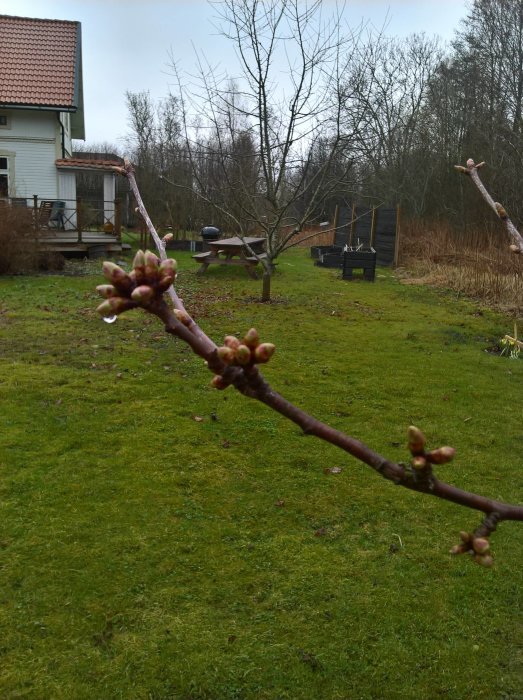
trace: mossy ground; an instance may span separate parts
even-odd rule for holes
[[[462,529],[474,529],[481,517],[473,511],[396,488],[341,451],[301,434],[295,425],[237,394],[212,390],[204,364],[144,313],[131,311],[109,326],[97,318],[95,285],[104,281],[94,265],[84,275],[0,278],[0,630],[0,696],[5,698],[304,699],[519,698],[523,684],[522,578],[523,528],[516,523],[504,523],[492,539],[497,563],[490,571],[447,553]],[[484,352],[512,328],[510,320],[437,290],[401,285],[390,271],[381,271],[375,283],[341,281],[337,272],[315,268],[303,251],[281,257],[270,305],[256,303],[260,287],[239,270],[217,268],[198,278],[189,254],[180,254],[179,292],[212,338],[257,327],[263,340],[277,343],[277,353],[263,372],[276,389],[306,410],[396,460],[406,459],[405,430],[412,422],[423,429],[433,447],[448,443],[458,449],[455,463],[440,468],[442,477],[461,487],[514,502],[523,502],[521,394],[523,363]],[[337,475],[323,471],[334,466],[343,468]]]

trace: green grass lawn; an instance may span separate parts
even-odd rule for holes
[[[426,700],[476,698],[514,700],[523,697],[522,524],[504,523],[492,539],[497,562],[490,571],[448,553],[462,529],[472,530],[482,518],[474,512],[393,486],[343,452],[300,433],[295,425],[229,389],[222,393],[209,388],[210,372],[178,341],[165,335],[160,324],[140,311],[124,314],[113,326],[101,322],[94,310],[100,301],[93,288],[104,281],[93,264],[84,275],[0,278],[0,698],[189,700],[256,699]],[[400,285],[391,272],[383,269],[374,284],[342,281],[336,271],[315,268],[303,251],[282,256],[273,284],[273,304],[257,304],[260,287],[241,270],[218,268],[199,278],[189,254],[180,254],[179,292],[204,329],[217,340],[255,326],[278,349],[264,373],[276,390],[322,420],[357,437],[392,459],[407,460],[406,429],[412,422],[424,430],[432,447],[449,444],[457,448],[456,461],[440,469],[442,478],[488,496],[521,503],[523,435],[521,396],[523,363],[484,352],[513,327],[511,321],[439,290]]]

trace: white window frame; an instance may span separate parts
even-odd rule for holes
[[[6,154],[0,153],[0,157],[1,159],[5,158],[7,161],[7,168],[0,168],[0,175],[5,175],[7,178],[7,194],[4,196],[9,197],[10,195],[11,178],[10,173],[10,156]]]

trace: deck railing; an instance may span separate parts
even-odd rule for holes
[[[52,200],[33,195],[33,220],[36,231],[44,235],[48,232],[56,233],[61,231],[77,233],[77,243],[83,243],[82,233],[100,232],[112,235],[121,243],[121,203],[119,199],[99,202],[99,207],[90,202],[83,200],[79,197],[73,200],[67,199]],[[22,200],[17,200],[19,206]]]

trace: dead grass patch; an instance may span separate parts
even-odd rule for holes
[[[406,273],[401,282],[413,284],[426,284],[448,288],[493,307],[519,315],[523,312],[523,256],[515,255],[508,250],[508,241],[501,229],[492,230],[486,227],[482,229],[455,230],[445,223],[428,224],[418,221],[410,221],[405,225],[402,238],[401,264]]]

